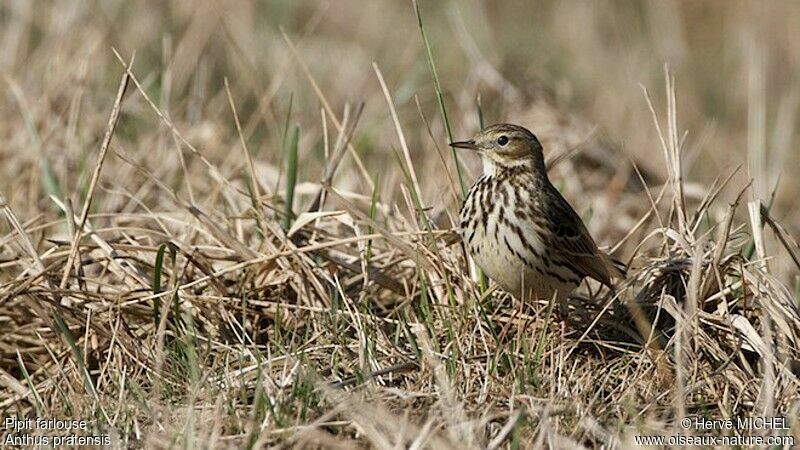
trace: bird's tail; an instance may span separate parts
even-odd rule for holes
[[[625,280],[627,277],[627,271],[628,267],[625,263],[607,254],[603,253],[603,258],[606,264],[607,269],[610,276],[617,279],[621,280]]]

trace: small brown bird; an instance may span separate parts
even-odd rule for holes
[[[497,124],[483,130],[470,140],[450,143],[454,147],[478,151],[483,161],[483,174],[470,189],[460,211],[460,232],[469,252],[479,267],[502,288],[520,300],[538,299],[549,300],[554,297],[562,307],[567,296],[588,276],[612,288],[611,278],[624,278],[624,266],[618,268],[609,256],[600,251],[579,216],[551,183],[548,177],[541,144],[535,135],[526,128],[510,124]]]

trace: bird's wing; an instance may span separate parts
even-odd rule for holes
[[[610,257],[599,250],[591,235],[578,215],[559,193],[556,201],[551,204],[551,213],[555,220],[550,222],[552,229],[552,241],[551,248],[560,253],[563,258],[577,270],[588,276],[597,280],[606,285],[611,287],[611,277],[623,279],[625,274],[614,265]]]

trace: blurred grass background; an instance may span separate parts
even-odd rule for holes
[[[4,101],[0,108],[0,188],[12,202],[30,208],[25,215],[48,210],[49,200],[36,187],[40,155],[49,159],[61,190],[74,194],[86,179],[86,158],[99,142],[121,69],[111,47],[127,57],[136,52],[135,70],[153,99],[212,161],[220,161],[238,143],[222,83],[227,76],[245,126],[246,138],[261,168],[281,168],[285,123],[301,124],[301,179],[314,178],[322,166],[320,102],[281,36],[281,27],[298,46],[300,55],[335,112],[347,102],[366,102],[356,144],[368,170],[380,173],[397,144],[371,63],[375,61],[387,78],[424,188],[426,205],[445,198],[439,208],[453,208],[454,197],[446,197],[439,161],[414,101],[416,97],[440,147],[446,143],[429,72],[411,3],[399,1],[265,2],[170,1],[166,2],[36,2],[9,0],[0,7],[0,59]],[[658,140],[641,88],[646,87],[658,105],[664,105],[664,65],[676,75],[680,131],[687,130],[684,161],[687,177],[705,183],[743,163],[740,180],[755,178],[754,194],[766,199],[780,177],[775,213],[797,233],[800,154],[795,150],[800,62],[800,6],[796,2],[568,1],[422,2],[421,7],[456,136],[472,135],[478,127],[477,100],[480,96],[486,122],[514,121],[537,130],[538,121],[525,115],[542,98],[555,115],[568,114],[592,125],[589,132],[608,141],[624,156],[614,164],[631,161],[650,173],[665,175]],[[119,133],[131,153],[162,165],[176,164],[168,145],[161,145],[170,134],[154,114],[144,114],[139,95],[125,105]],[[381,178],[383,197],[396,195],[396,170]],[[369,195],[364,184],[342,171],[338,182]],[[131,168],[119,168],[118,179],[134,181]],[[33,128],[23,126],[27,115]]]
[[[102,403],[82,393],[83,373],[74,368],[70,346],[60,345],[54,369],[47,346],[60,336],[30,309],[30,297],[62,295],[37,277],[9,221],[0,221],[0,325],[23,330],[3,337],[0,368],[22,381],[26,363],[33,373],[34,385],[78,394],[69,415],[95,414],[124,396],[127,416],[114,424],[131,442],[141,442],[137,419],[150,426],[151,446],[168,446],[180,434],[187,444],[210,430],[208,423],[241,440],[244,432],[266,427],[278,441],[292,426],[339,414],[349,418],[326,427],[348,430],[344,437],[364,437],[358,426],[399,422],[340,393],[313,390],[326,382],[361,383],[372,369],[392,367],[413,351],[420,372],[366,385],[364,392],[445,427],[451,443],[461,443],[460,429],[472,437],[499,436],[505,422],[514,428],[517,400],[542,417],[523,442],[539,442],[549,425],[548,409],[564,408],[563,430],[581,442],[607,442],[646,413],[666,429],[686,401],[701,412],[710,407],[717,414],[756,410],[764,402],[785,412],[798,378],[751,368],[742,355],[741,345],[727,334],[728,315],[705,311],[703,331],[696,321],[692,336],[699,351],[685,357],[670,338],[667,356],[639,348],[592,342],[614,356],[585,356],[574,336],[548,330],[549,322],[477,303],[456,245],[437,247],[437,254],[415,240],[423,225],[408,206],[410,186],[401,161],[402,147],[372,63],[381,69],[396,109],[421,188],[421,203],[440,230],[452,227],[450,218],[459,208],[454,163],[411,1],[4,1],[0,5],[0,192],[23,224],[37,251],[58,275],[71,239],[63,213],[50,196],[69,199],[79,214],[124,69],[112,49],[127,61],[135,54],[132,71],[160,112],[186,140],[184,143],[130,85],[92,204],[91,225],[148,276],[144,287],[106,270],[118,255],[102,253],[87,237],[81,246],[88,275],[71,280],[62,303],[52,308],[69,318],[72,329],[86,332],[87,363],[100,381]],[[665,73],[668,70],[677,78],[678,133],[683,138],[683,170],[690,213],[715,182],[742,167],[721,195],[722,201],[698,209],[709,217],[690,236],[718,233],[729,205],[752,179],[744,199],[768,202],[778,186],[771,214],[792,236],[800,235],[800,155],[796,150],[800,92],[800,2],[770,1],[422,1],[419,3],[455,138],[473,136],[482,117],[488,123],[509,121],[531,128],[543,141],[548,158],[577,149],[578,153],[552,169],[554,182],[584,218],[602,246],[631,233],[619,255],[637,254],[636,270],[659,282],[668,277],[657,273],[673,263],[680,275],[663,283],[684,297],[694,256],[713,252],[656,238],[634,252],[660,225],[651,216],[643,228],[634,228],[668,178],[664,150],[646,100],[649,92],[662,128],[667,129]],[[348,290],[337,284],[348,273],[340,264],[288,254],[199,282],[251,253],[270,256],[289,243],[265,232],[284,210],[303,211],[317,193],[337,134],[332,118],[365,103],[352,143],[366,171],[352,155],[346,155],[331,184],[377,223],[336,217],[313,229],[319,241],[342,241],[329,255],[365,268],[369,260],[409,291],[387,301],[361,288],[359,269],[349,279]],[[793,324],[769,332],[755,300],[768,305],[792,291],[797,298],[797,268],[771,232],[765,233],[770,274],[761,274],[758,260],[732,258],[703,267],[710,306],[731,301],[794,364]],[[104,333],[81,328],[84,313],[95,307],[104,326],[123,320],[133,336],[129,342],[109,341]],[[430,268],[398,251],[393,242],[346,240],[382,225],[429,262]],[[230,105],[236,105],[243,139],[254,159],[263,216],[253,216],[247,162]],[[153,321],[154,296],[182,286],[170,323]],[[729,248],[736,255],[750,238],[747,208],[739,206]],[[184,244],[210,260],[174,263],[162,244]],[[285,209],[287,166],[297,171],[294,204]],[[736,363],[716,365],[723,344],[739,345]],[[264,372],[281,383],[261,385],[260,352],[273,356]],[[472,155],[461,155],[470,184],[481,168]],[[457,398],[437,371],[439,357],[453,379]],[[696,399],[674,380],[703,382]],[[240,246],[222,244],[210,225],[218,225]],[[231,388],[203,376],[221,374],[242,383]],[[141,369],[126,350],[151,351]],[[195,319],[209,348],[194,349]],[[192,201],[212,219],[187,214],[185,202]],[[241,328],[254,342],[232,335],[241,307]],[[269,415],[259,391],[278,399]],[[372,444],[397,431],[366,433]],[[703,367],[689,376],[682,372],[686,360]],[[292,365],[296,359],[315,372],[310,375]],[[640,168],[649,190],[645,192],[633,167]],[[3,388],[30,400],[14,383]],[[117,317],[108,305],[125,303]],[[461,401],[473,411],[446,407]],[[419,324],[433,342],[427,350]],[[319,397],[333,398],[335,406],[325,407]],[[445,279],[455,292],[440,293]],[[786,308],[786,317],[796,317],[796,308]],[[130,375],[116,385],[118,372]],[[63,406],[54,400],[48,414]]]

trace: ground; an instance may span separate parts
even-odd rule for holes
[[[511,1],[505,2],[361,1],[235,2],[173,0],[168,2],[5,2],[0,7],[0,329],[0,404],[3,445],[31,445],[30,439],[73,439],[65,444],[141,448],[340,447],[478,448],[673,447],[687,444],[791,447],[800,437],[800,340],[797,153],[800,5],[790,3]],[[481,169],[473,155],[453,154],[446,144],[473,135],[482,125],[502,121],[527,126],[542,140],[554,183],[577,210],[600,246],[629,265],[629,277],[612,291],[589,282],[574,292],[566,315],[550,302],[520,303],[485,279],[470,262],[453,228],[463,193]]]

